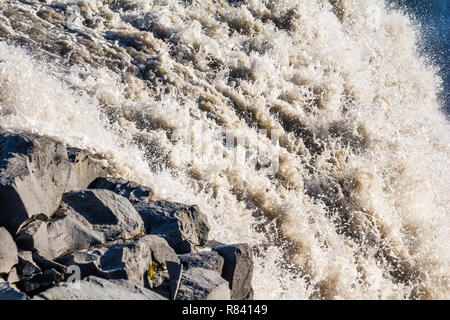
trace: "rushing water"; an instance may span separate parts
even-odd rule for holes
[[[0,2],[0,126],[13,130],[27,130],[56,137],[69,144],[103,153],[118,175],[151,186],[158,197],[200,206],[212,225],[211,237],[222,242],[249,242],[253,246],[256,262],[253,282],[256,298],[293,299],[412,299],[425,298],[448,299],[450,295],[450,193],[450,126],[442,111],[442,83],[436,63],[421,51],[421,30],[405,11],[389,7],[381,0],[228,1],[222,0],[89,1],[9,0]]]
[[[443,79],[443,90],[441,94],[446,113],[450,116],[450,0],[431,0],[427,1],[421,0],[392,0],[391,4],[409,13],[417,23],[421,25],[421,47],[423,54],[428,56],[440,69],[439,74]]]

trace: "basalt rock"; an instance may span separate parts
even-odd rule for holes
[[[109,173],[106,162],[100,155],[93,154],[78,148],[67,148],[68,158],[71,164],[71,169],[69,178],[66,186],[65,191],[73,191],[86,189],[91,182],[100,177],[106,177]]]
[[[53,269],[51,269],[35,274],[34,274],[29,277],[24,277],[16,284],[19,289],[23,292],[27,293],[29,295],[34,295],[51,287],[55,285],[63,280],[64,276]]]
[[[28,277],[34,274],[42,272],[41,268],[35,263],[33,259],[33,255],[31,251],[23,251],[19,252],[19,262],[17,267],[18,275],[22,277]]]
[[[248,244],[236,244],[232,245],[226,245],[214,247],[213,250],[218,252],[224,259],[224,264],[222,272],[222,277],[228,281],[231,289],[231,298],[239,300],[249,300],[253,299],[252,279],[253,275],[253,256],[251,248]]]
[[[61,143],[49,138],[30,134],[19,134],[1,131],[0,136],[0,226],[4,226],[14,236],[18,228],[24,221],[33,216],[39,214],[50,216],[57,208],[69,177],[71,167],[65,146]]]
[[[104,237],[101,232],[94,230],[93,226],[87,221],[70,210],[60,208],[55,215],[50,218],[43,216],[37,216],[26,223],[19,231],[16,242],[19,247],[24,250],[35,250],[44,257],[50,260],[74,250],[78,250],[87,248],[93,245],[99,244],[104,241]]]
[[[214,271],[200,268],[191,268],[191,269],[184,271],[181,278],[181,283],[176,298],[178,300],[230,300],[230,291],[228,282],[221,277],[220,274]]]
[[[66,276],[70,274],[67,267],[66,266],[52,260],[47,259],[36,252],[33,252],[32,257],[34,262],[38,265],[41,270],[48,270],[53,269],[60,273],[65,275]]]
[[[9,283],[14,284],[21,280],[17,270],[17,267],[13,267],[6,278],[6,279]]]
[[[189,253],[195,250],[196,246],[203,246],[207,243],[209,230],[209,225],[206,217],[197,206],[189,206],[182,204],[162,200],[164,201],[146,202],[140,202],[134,203],[135,208],[141,216],[145,224],[145,228],[147,233],[158,235],[166,239],[169,244],[178,254]]]
[[[43,292],[36,297],[37,299],[56,300],[165,300],[165,298],[158,294],[141,286],[138,286],[131,282],[126,280],[107,280],[92,276],[78,282],[78,286],[72,283],[61,283],[58,285]]]
[[[104,189],[112,191],[127,198],[131,203],[142,201],[149,201],[153,195],[153,190],[149,188],[136,183],[131,181],[126,181],[121,179],[107,178],[102,177],[96,179],[89,184],[88,189]]]
[[[98,189],[96,190],[84,190],[65,193],[62,199],[62,207],[74,213],[83,219],[87,220],[94,230],[103,234],[105,241],[113,241],[119,238],[124,239],[130,239],[141,234],[144,229],[144,223],[139,215],[131,204],[126,198],[111,191]]]
[[[9,273],[14,265],[18,264],[18,254],[17,247],[10,233],[4,228],[0,226],[0,274],[5,273]]]
[[[147,284],[151,286],[156,274],[161,270],[166,269],[169,262],[179,264],[178,258],[172,248],[170,248],[165,240],[159,237],[152,235],[146,235],[136,240],[124,243],[113,243],[98,247],[71,253],[56,260],[66,266],[75,265],[80,266],[81,278],[91,275],[107,279],[123,279],[128,280],[139,285],[143,285]]]

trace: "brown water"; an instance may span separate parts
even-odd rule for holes
[[[251,242],[256,258],[254,284],[256,298],[291,299],[373,299],[449,298],[450,129],[437,98],[442,83],[434,67],[417,52],[418,30],[403,13],[386,9],[382,0],[236,1],[213,0],[97,1],[3,1],[0,5],[0,126],[14,130],[28,130],[60,138],[66,143],[103,153],[118,175],[153,187],[158,197],[199,205],[212,224],[211,236],[221,242]]]

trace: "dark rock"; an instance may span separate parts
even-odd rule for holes
[[[141,234],[144,228],[144,224],[141,218],[129,201],[124,197],[108,190],[84,190],[73,192],[68,192],[63,195],[63,208],[67,209],[88,221],[92,225],[94,230],[103,233],[104,237],[106,241],[112,241],[119,238],[126,239],[131,239]]]
[[[13,267],[9,273],[6,279],[9,283],[14,284],[21,280],[20,279],[17,269],[17,267]]]
[[[39,273],[43,270],[37,265],[36,265],[33,259],[33,256],[31,251],[22,251],[20,252],[19,253],[19,263],[17,269],[19,276],[24,277],[28,277],[34,274]]]
[[[4,281],[0,280],[0,300],[28,300],[29,298],[27,295],[16,290],[11,286],[9,282]]]
[[[148,275],[149,270],[154,266],[162,269],[166,269],[168,261],[179,264],[178,258],[172,248],[170,248],[165,240],[153,235],[147,235],[139,239],[125,243],[117,243],[107,244],[103,246],[86,250],[74,252],[58,259],[57,261],[67,266],[76,265],[80,267],[82,278],[92,275],[107,279],[124,279],[129,280],[139,285],[143,285],[148,281],[152,282],[154,275]]]
[[[253,256],[251,248],[248,244],[236,244],[232,245],[227,245],[214,247],[213,250],[218,252],[224,259],[224,264],[222,273],[222,277],[228,281],[230,286],[232,299],[243,300],[249,300],[253,299],[252,279],[253,275]]]
[[[59,282],[63,280],[63,276],[54,269],[49,269],[51,270],[46,270],[40,273],[32,275],[33,276],[23,278],[17,283],[17,287],[23,292],[28,293],[26,294],[32,295],[36,294],[53,286]]]
[[[108,174],[108,169],[104,159],[100,156],[77,148],[67,148],[68,155],[71,165],[70,175],[66,186],[65,191],[74,191],[84,189],[86,189],[90,183],[99,177],[106,177]]]
[[[75,265],[80,266],[81,278],[91,275],[97,276],[106,279],[125,279],[130,281],[139,285],[144,285],[144,277],[151,262],[151,252],[142,250],[142,247],[134,243],[132,244],[119,244],[82,251],[75,252],[57,260],[66,266]]]
[[[169,276],[170,296],[170,300],[175,300],[179,287],[181,283],[181,278],[183,270],[183,267],[181,263],[177,263],[172,261],[168,261],[167,264],[167,268]]]
[[[93,250],[86,250],[74,252],[62,257],[58,258],[57,261],[62,264],[66,266],[77,265],[80,269],[81,275],[80,275],[82,279],[88,276],[93,275],[97,276],[101,274],[100,261],[101,256],[104,251],[92,249]]]
[[[127,198],[132,203],[140,201],[149,201],[153,195],[153,190],[149,188],[136,183],[131,181],[126,181],[121,179],[107,178],[96,178],[93,182],[89,184],[88,189],[104,189],[112,191]]]
[[[35,252],[32,253],[33,260],[42,270],[46,270],[53,269],[60,273],[67,275],[68,274],[68,270],[66,266],[56,262],[52,260],[49,260]]]
[[[226,244],[221,242],[220,242],[213,239],[207,241],[206,247],[211,248],[211,249],[217,246],[224,245]]]
[[[24,221],[33,216],[39,214],[51,215],[58,206],[70,174],[70,165],[65,146],[61,143],[48,138],[29,134],[18,134],[1,131],[0,136],[0,226],[5,226],[14,236],[18,228]]]
[[[0,274],[5,273],[9,273],[14,265],[18,264],[18,254],[17,247],[10,233],[4,228],[0,226]]]
[[[206,252],[191,253],[180,255],[178,256],[180,260],[183,265],[184,269],[201,268],[215,271],[221,274],[224,263],[223,257],[219,255],[216,251],[204,251]]]
[[[179,254],[188,253],[194,251],[196,246],[201,246],[205,245],[208,239],[209,225],[206,217],[197,206],[187,206],[183,204],[163,200],[154,202],[143,202],[133,203],[136,209],[143,219],[147,233],[158,235],[166,239],[170,246]]]
[[[165,300],[165,298],[154,292],[143,287],[135,285],[134,283],[124,280],[106,280],[92,276],[78,282],[79,287],[76,283],[62,283],[38,295],[37,298],[49,300]]]
[[[60,208],[55,215],[50,218],[43,216],[37,216],[31,219],[22,226],[17,235],[16,242],[19,247],[24,250],[37,250],[40,255],[50,260],[74,250],[84,249],[97,244],[104,242],[104,237],[101,232],[94,230],[93,226],[87,221],[71,210]]]
[[[221,277],[220,274],[214,271],[200,268],[191,268],[191,269],[184,271],[181,278],[181,283],[176,298],[178,300],[230,300],[230,291],[228,282]]]

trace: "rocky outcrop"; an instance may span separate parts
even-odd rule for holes
[[[54,269],[49,269],[51,270],[46,270],[32,275],[27,277],[23,277],[16,285],[21,291],[26,293],[30,295],[33,295],[44,290],[53,286],[63,280],[63,275],[59,273]]]
[[[56,300],[165,300],[165,298],[154,292],[125,280],[107,280],[91,276],[75,284],[69,283],[62,283],[40,294],[36,297],[37,299]]]
[[[85,220],[91,225],[95,231],[102,233],[106,241],[112,241],[119,238],[126,239],[130,239],[143,233],[144,227],[144,223],[139,215],[129,201],[124,197],[108,190],[83,190],[79,191],[65,193],[62,198],[62,207],[71,213],[71,215],[76,216],[80,219]]]
[[[26,250],[35,250],[41,255],[50,260],[74,250],[78,250],[90,247],[104,242],[104,236],[101,232],[94,230],[93,226],[87,221],[81,218],[71,210],[63,209],[59,209],[55,215],[50,218],[43,216],[37,216],[30,220],[20,229],[16,239],[19,248]]]
[[[14,284],[21,280],[17,270],[17,267],[13,267],[6,277],[6,281],[7,281],[12,284]]]
[[[90,183],[99,177],[105,177],[108,175],[109,171],[104,159],[98,155],[90,153],[78,148],[67,148],[68,157],[71,167],[69,178],[66,185],[65,192],[86,189]]]
[[[9,273],[14,265],[18,263],[18,254],[17,247],[12,237],[8,231],[4,228],[0,226],[0,274],[5,273]]]
[[[228,246],[208,239],[209,227],[206,215],[197,207],[164,200],[152,201],[153,191],[149,188],[130,181],[106,177],[109,171],[101,157],[76,148],[67,149],[63,144],[48,138],[31,135],[0,132],[0,282],[0,299],[92,299],[181,299],[185,300],[204,299],[248,299],[252,297],[251,279],[253,270],[250,246],[242,244]]]
[[[23,251],[19,252],[19,262],[17,268],[17,272],[19,276],[24,277],[28,277],[33,275],[34,274],[42,272],[41,268],[35,263],[33,259],[33,255],[31,251]]]
[[[164,269],[169,261],[178,263],[178,259],[173,249],[168,246],[167,242],[163,239],[153,235],[147,235],[137,240],[124,243],[114,243],[103,246],[81,251],[75,252],[58,259],[59,262],[67,266],[76,265],[80,267],[82,278],[91,275],[107,279],[125,279],[142,286],[145,284],[145,281],[151,281],[154,276],[149,274],[152,265]]]
[[[230,290],[227,281],[222,278],[219,273],[214,271],[200,268],[192,268],[182,273],[181,282],[176,298],[178,300],[230,300]]]
[[[141,216],[145,224],[146,232],[160,236],[166,239],[178,254],[193,252],[197,246],[204,246],[208,240],[209,226],[206,216],[200,210],[197,206],[187,206],[183,204],[162,200],[164,201],[146,202],[138,202],[133,204]]]
[[[253,299],[253,290],[251,285],[253,274],[253,256],[251,248],[248,244],[235,244],[233,245],[226,245],[214,247],[214,251],[218,252],[224,259],[224,264],[222,272],[222,277],[228,281],[231,290],[231,299],[246,300]]]
[[[187,206],[183,204],[167,201],[149,201],[154,193],[151,189],[133,182],[127,182],[119,179],[105,178],[98,178],[89,185],[89,188],[110,190],[118,194],[128,198],[140,215],[144,222],[146,232],[164,237],[177,253],[188,253],[194,251],[197,246],[204,246],[207,242],[209,230],[209,225],[206,217],[197,206]]]
[[[71,167],[65,145],[50,138],[27,134],[19,134],[1,131],[0,136],[0,226],[4,227],[14,235],[21,224],[30,217],[39,214],[50,216],[58,207],[69,177]]]

